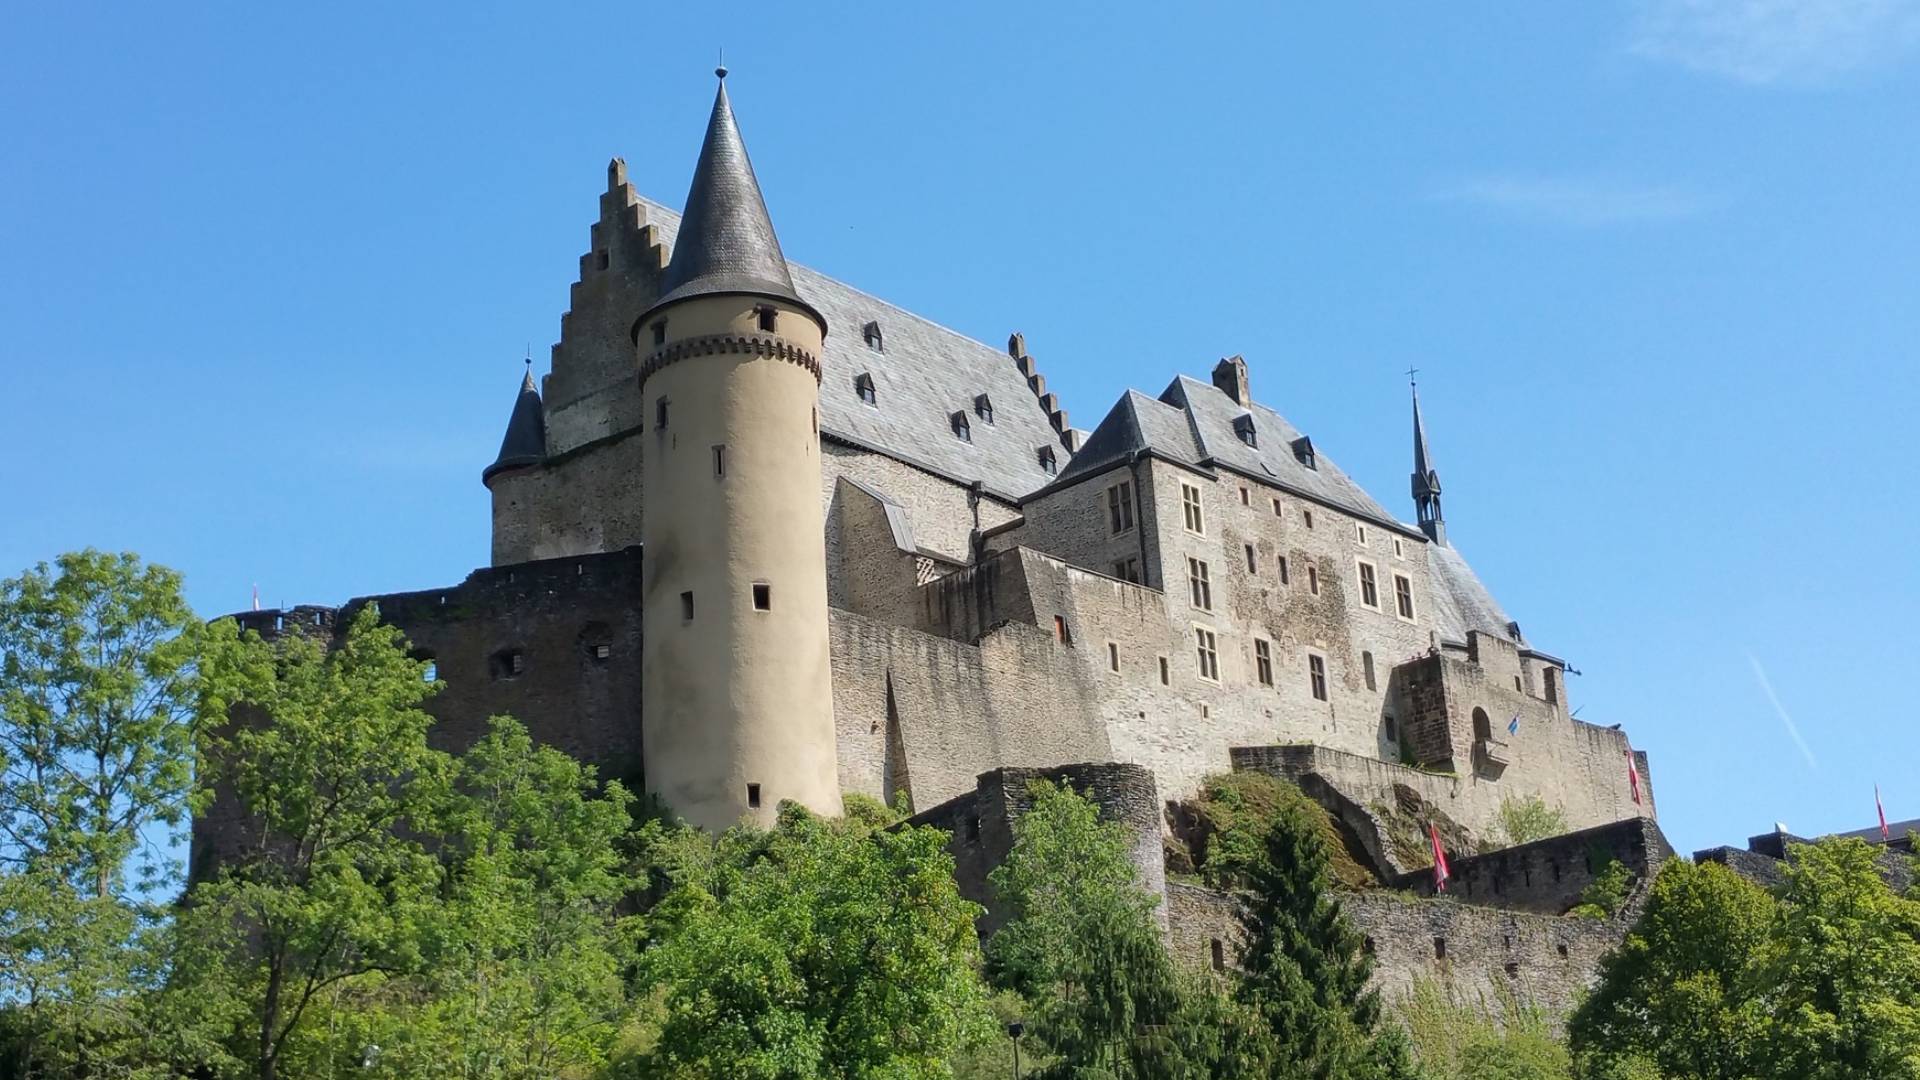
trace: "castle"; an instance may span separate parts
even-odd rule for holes
[[[1577,898],[1597,844],[1644,870],[1663,856],[1646,760],[1621,731],[1572,718],[1564,661],[1529,641],[1447,539],[1440,477],[1416,399],[1412,403],[1412,525],[1355,484],[1312,439],[1255,397],[1258,374],[1238,355],[1152,394],[1127,391],[1089,431],[1074,426],[1017,332],[1002,352],[785,260],[735,121],[723,72],[683,212],[641,197],[614,159],[546,377],[521,382],[498,457],[481,474],[492,501],[492,565],[447,588],[369,598],[446,683],[430,704],[442,745],[465,746],[495,713],[518,716],[534,735],[654,794],[695,825],[769,820],[783,799],[835,814],[845,792],[868,794],[951,828],[964,883],[978,895],[1031,774],[1071,775],[1137,831],[1142,874],[1169,899],[1162,909],[1174,941],[1219,963],[1225,924],[1220,898],[1166,879],[1161,851],[1169,808],[1214,772],[1256,768],[1297,781],[1338,819],[1384,884],[1419,891],[1424,875],[1405,823],[1444,819],[1461,847],[1454,901],[1353,901],[1391,980],[1437,962],[1472,963],[1485,979],[1536,977],[1572,993],[1614,932],[1557,918]],[[1509,800],[1530,795],[1562,810],[1574,836],[1470,858]],[[337,608],[303,607],[235,616],[260,632],[334,625]],[[196,824],[195,871],[220,857],[218,808]]]

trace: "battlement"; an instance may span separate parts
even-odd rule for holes
[[[1649,883],[1661,865],[1675,854],[1656,823],[1646,818],[1633,818],[1459,859],[1450,857],[1447,894],[1460,902],[1549,915],[1563,914],[1581,902],[1582,894],[1612,861],[1622,863],[1640,884]],[[1431,871],[1415,871],[1392,883],[1395,887],[1428,897],[1434,894]]]

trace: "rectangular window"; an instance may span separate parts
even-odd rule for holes
[[[755,309],[758,319],[758,327],[761,331],[770,333],[776,331],[776,309],[770,306],[762,306]]]
[[[693,603],[693,593],[690,591],[680,593],[680,600],[683,620],[690,621],[693,617],[694,606]]]
[[[1244,552],[1248,574],[1257,574],[1256,555],[1254,545],[1248,544],[1244,546]]]
[[[1379,610],[1379,597],[1375,567],[1371,563],[1361,562],[1357,564],[1358,570],[1361,601],[1365,607]]]
[[[1396,536],[1393,541],[1393,548],[1395,557],[1404,557],[1404,552],[1403,541]]]
[[[667,325],[665,319],[655,321],[652,325],[653,345],[658,346],[665,344]]]
[[[755,583],[752,587],[752,596],[754,609],[760,611],[770,611],[771,606],[770,593],[770,583]]]
[[[1313,514],[1311,510],[1303,509],[1303,521],[1306,528],[1313,529],[1314,525]]]
[[[1243,506],[1250,505],[1250,489],[1242,485],[1239,489],[1240,500]]]
[[[749,783],[747,786],[747,792],[748,804],[750,808],[759,808],[761,805],[761,786],[757,783]]]
[[[1123,581],[1136,584],[1142,583],[1138,558],[1128,558],[1115,561],[1112,565],[1113,576]]]
[[[1212,938],[1210,942],[1210,954],[1212,967],[1216,972],[1225,970],[1225,963],[1224,942],[1219,938]]]
[[[1328,700],[1328,689],[1326,667],[1324,658],[1316,654],[1309,654],[1308,661],[1310,681],[1312,694],[1315,699],[1323,702]]]
[[[1254,645],[1257,679],[1262,686],[1273,686],[1273,669],[1270,643],[1263,639],[1255,638]]]
[[[1282,516],[1283,509],[1283,505],[1280,499],[1276,497],[1272,499],[1273,514],[1277,517]]]
[[[1204,536],[1204,522],[1200,489],[1192,485],[1181,483],[1185,529]]]
[[[1134,513],[1131,482],[1123,482],[1108,489],[1108,501],[1110,534],[1117,535],[1130,530],[1134,524]]]
[[[1310,565],[1308,568],[1308,580],[1310,593],[1317,596],[1320,592],[1319,580],[1316,566]]]
[[[1198,559],[1188,558],[1191,605],[1202,610],[1211,610],[1210,578],[1208,564]]]
[[[1120,669],[1119,648],[1116,642],[1107,642],[1107,648],[1110,671],[1118,673]]]
[[[722,445],[714,445],[712,449],[714,476],[719,477],[724,477],[726,473],[726,447]]]
[[[1063,644],[1071,644],[1071,635],[1066,619],[1061,615],[1055,615],[1054,624],[1057,640]]]
[[[1278,557],[1277,564],[1279,580],[1282,585],[1286,585],[1290,583],[1290,574],[1288,560],[1286,556],[1283,555]]]
[[[1396,574],[1394,580],[1397,612],[1400,618],[1411,620],[1415,617],[1415,613],[1411,583],[1408,576]]]
[[[656,401],[656,430],[664,430],[668,427],[669,409],[669,399],[662,397]]]
[[[1368,545],[1368,540],[1367,531],[1364,524],[1356,523],[1355,526],[1357,543],[1363,547]]]
[[[1203,627],[1194,627],[1198,665],[1198,673],[1202,679],[1218,682],[1217,638],[1213,631]]]
[[[1370,651],[1362,651],[1364,681],[1367,689],[1372,691],[1377,689],[1374,656]]]
[[[1170,665],[1167,657],[1162,656],[1158,658],[1158,666],[1160,682],[1163,685],[1170,685]]]

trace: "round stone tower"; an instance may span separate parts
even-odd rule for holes
[[[841,809],[831,692],[817,400],[825,319],[795,291],[721,82],[660,296],[633,326],[644,401],[642,735],[646,787],[693,825],[719,830],[745,816],[765,824],[783,799],[835,816]]]

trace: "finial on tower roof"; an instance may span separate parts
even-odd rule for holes
[[[715,72],[717,78],[724,80],[728,73],[727,69],[724,62],[724,48],[719,49],[719,57]]]

